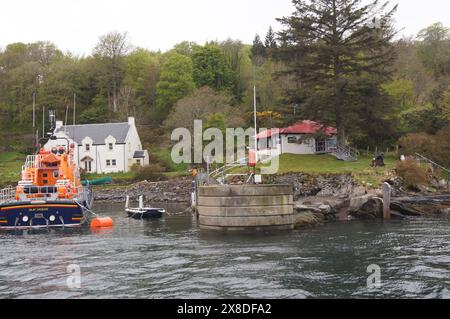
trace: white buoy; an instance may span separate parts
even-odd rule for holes
[[[139,196],[139,208],[143,209],[144,208],[143,201],[143,196]]]

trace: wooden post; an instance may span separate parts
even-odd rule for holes
[[[391,218],[390,208],[391,200],[391,187],[388,183],[384,183],[383,186],[383,218],[386,220],[390,220]]]

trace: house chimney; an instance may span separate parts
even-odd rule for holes
[[[133,117],[128,117],[128,124],[131,126],[135,126],[135,118]]]

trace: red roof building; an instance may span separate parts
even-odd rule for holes
[[[275,134],[283,135],[290,134],[315,134],[323,130],[325,134],[330,137],[337,134],[337,129],[333,127],[325,127],[321,124],[314,121],[306,120],[297,123],[293,125],[286,128],[278,129],[271,129],[261,132],[257,136],[257,138],[260,139],[268,138]]]
[[[329,127],[313,121],[305,120],[288,127],[280,129],[270,129],[262,132],[257,135],[258,140],[260,140],[258,144],[258,149],[262,151],[269,149],[277,149],[277,152],[281,154],[285,153],[298,154],[318,154],[331,153],[336,149],[337,143],[337,129],[333,127]],[[315,136],[315,134],[323,131],[324,135],[321,137]],[[277,134],[277,138],[272,138]]]

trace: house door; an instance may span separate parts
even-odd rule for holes
[[[86,161],[84,162],[85,166],[85,171],[88,172],[92,172],[92,161]]]
[[[326,151],[326,144],[325,140],[316,140],[316,153],[325,153]]]

